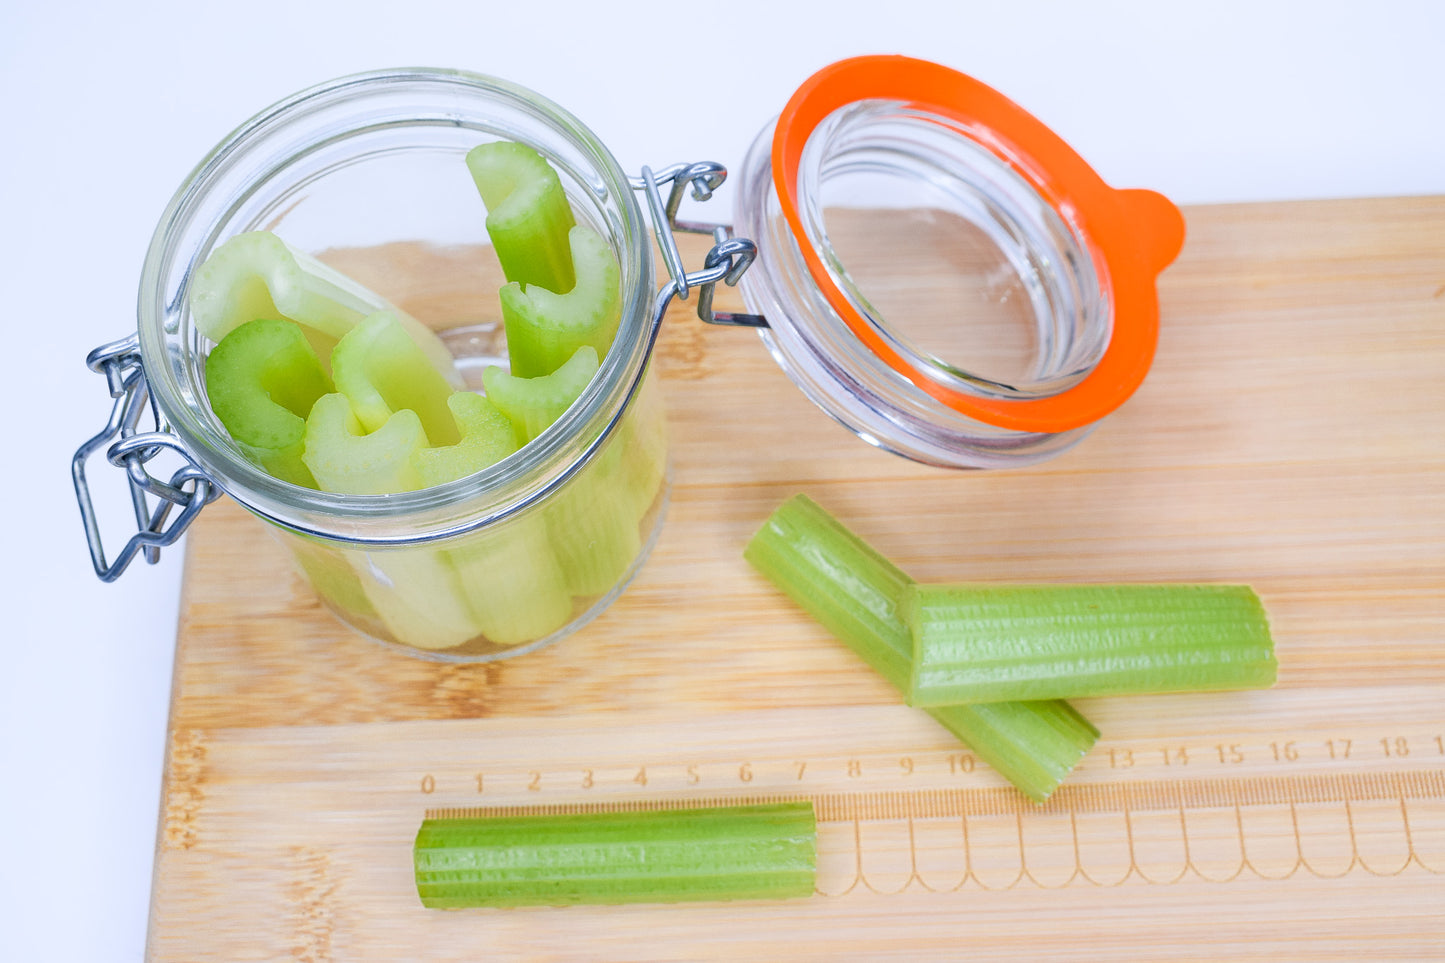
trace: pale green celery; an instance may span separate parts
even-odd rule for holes
[[[572,594],[578,597],[602,595],[612,590],[627,573],[642,551],[640,513],[636,506],[637,498],[625,475],[626,453],[615,440],[595,456],[591,462],[557,494],[544,511],[550,538]]]
[[[562,295],[572,290],[575,280],[568,234],[576,222],[556,170],[536,150],[519,143],[500,141],[478,146],[469,152],[465,160],[488,212],[485,226],[508,282],[537,286]]]
[[[914,640],[910,702],[922,706],[954,703],[1122,694],[1261,688],[1274,684],[1277,666],[1265,613],[1255,593],[1244,585],[1004,585],[911,586],[904,605]]]
[[[411,410],[418,416],[430,447],[455,445],[461,437],[447,401],[454,391],[408,335],[393,312],[381,311],[367,317],[341,338],[332,354],[332,366],[336,389],[346,396],[363,429],[369,432],[376,432],[399,410]]]
[[[417,490],[424,486],[415,465],[416,454],[426,446],[426,436],[419,417],[409,409],[395,411],[380,428],[368,433],[354,413],[347,396],[336,393],[323,396],[314,405],[306,423],[304,460],[322,490],[334,493],[364,495],[389,494]]]
[[[571,618],[572,604],[564,576],[552,550],[543,520],[534,513],[466,537],[459,547],[445,551],[455,570],[469,608],[487,638],[497,645],[513,645],[543,638],[565,625]],[[416,453],[416,465],[426,487],[443,484],[480,471],[518,450],[511,423],[488,399],[472,393],[456,392],[447,401],[462,436],[456,446],[423,449]]]
[[[416,453],[416,465],[424,488],[448,483],[484,469],[519,450],[511,421],[487,398],[471,392],[454,392],[445,401],[454,423],[454,431],[460,435],[458,441],[450,446],[424,448]]]
[[[482,372],[486,395],[513,423],[518,444],[523,445],[539,436],[578,399],[599,369],[599,357],[594,347],[584,345],[578,349],[566,363],[549,375],[527,378],[515,376],[496,366],[489,366]]]
[[[801,898],[814,893],[817,855],[816,823],[811,801],[748,806],[556,815],[526,815],[424,820],[414,842],[414,875],[420,901],[428,908],[498,907]]]
[[[523,285],[514,281],[499,290],[511,372],[516,376],[529,378],[550,374],[564,364],[583,345],[589,345],[603,358],[611,345],[619,323],[621,307],[619,270],[615,256],[605,241],[590,227],[578,224],[569,231],[571,261],[575,269],[576,283],[567,293],[558,294],[540,285]]]
[[[373,608],[396,641],[422,649],[449,649],[467,642],[482,632],[466,601],[455,569],[442,551],[424,546],[365,551],[358,549],[345,549]],[[419,417],[410,409],[397,410],[380,429],[365,435],[345,396],[337,392],[318,399],[307,421],[305,459],[321,490],[343,494],[376,495],[412,491],[424,486],[415,462],[426,441]]]
[[[784,502],[747,544],[744,556],[754,567],[904,694],[911,675],[912,640],[900,610],[913,580],[814,502],[800,494]],[[966,705],[941,706],[928,710],[936,720],[1032,800],[1043,802],[1098,739],[1098,731],[1066,702],[1029,701],[989,707]]]
[[[644,378],[629,413],[618,426],[618,438],[614,443],[622,452],[622,459],[620,487],[630,505],[630,511],[640,521],[652,506],[667,472],[667,430],[663,404],[657,394],[660,389],[650,371]]]
[[[378,616],[355,569],[342,550],[312,543],[299,536],[287,535],[284,541],[309,583],[318,595],[334,607],[364,622],[377,622]]]
[[[189,302],[194,323],[201,334],[217,343],[239,325],[257,318],[284,318],[301,324],[325,364],[335,343],[362,319],[380,310],[392,311],[431,364],[454,388],[464,387],[450,351],[429,328],[358,283],[307,254],[290,247],[274,233],[259,231],[235,235],[213,251],[190,277]]]
[[[276,478],[306,487],[317,487],[313,477],[303,462],[305,419],[316,399],[335,389],[299,326],[286,320],[259,318],[233,329],[207,356],[205,364],[207,396],[213,412],[246,456]]]

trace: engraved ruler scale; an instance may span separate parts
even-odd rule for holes
[[[208,509],[189,538],[149,944],[152,959],[683,959],[1059,957],[1113,960],[1445,957],[1445,198],[1194,207],[1183,256],[1161,277],[1162,337],[1156,366],[1139,394],[1074,451],[1031,470],[964,474],[925,468],[868,448],[807,404],[749,333],[701,325],[683,304],[666,321],[657,359],[670,413],[675,485],[667,526],[652,558],[623,598],[584,631],[530,657],[492,665],[452,666],[403,657],[351,635],[310,596],[262,525],[227,501]],[[1032,806],[750,571],[741,546],[778,502],[805,490],[920,580],[1222,581],[1252,584],[1270,614],[1282,670],[1272,691],[1080,700],[1104,737],[1047,806]],[[411,839],[427,812],[572,810],[811,798],[820,816],[818,894],[805,901],[441,912],[421,909],[411,880]],[[490,283],[464,268],[465,252],[385,249],[334,253],[328,259],[423,318],[462,316]]]

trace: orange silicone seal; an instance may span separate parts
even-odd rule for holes
[[[1157,275],[1178,255],[1184,240],[1183,216],[1168,199],[1153,191],[1112,189],[1062,139],[1008,98],[977,80],[938,64],[900,56],[867,56],[836,62],[813,75],[797,90],[780,115],[772,141],[772,174],[779,201],[813,280],[851,331],[884,362],[944,405],[983,423],[1017,431],[1060,432],[1092,424],[1122,404],[1141,384],[1152,362],[1158,335]],[[1063,392],[1039,398],[984,397],[944,385],[897,353],[849,301],[808,239],[797,204],[799,169],[806,143],[818,125],[837,109],[862,100],[896,100],[960,129],[1018,173],[1080,235],[1095,259],[1098,277],[1113,308],[1112,336],[1101,358],[1084,378]]]

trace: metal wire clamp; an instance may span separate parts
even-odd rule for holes
[[[203,507],[222,493],[166,428],[150,396],[141,361],[137,334],[96,348],[87,358],[87,367],[105,376],[114,405],[104,428],[78,448],[72,462],[72,477],[95,573],[103,582],[114,582],[139,553],[151,564],[157,563],[161,548],[175,544]],[[107,561],[86,474],[86,463],[90,456],[104,447],[109,464],[125,469],[138,530],[111,563]],[[166,448],[179,454],[186,463],[166,481],[154,477],[145,465]],[[155,429],[145,432],[139,430],[140,420],[149,407]],[[170,513],[179,505],[182,510],[171,520]],[[160,499],[152,509],[149,495]]]
[[[754,241],[733,236],[729,225],[678,220],[677,213],[685,191],[691,186],[694,200],[707,201],[726,178],[726,169],[718,163],[703,161],[690,164],[675,164],[656,172],[644,165],[640,177],[628,179],[633,188],[644,193],[653,224],[655,237],[671,280],[660,290],[654,308],[656,321],[660,321],[671,298],[687,301],[694,286],[698,289],[698,318],[712,324],[760,328],[769,326],[762,315],[713,311],[714,286],[720,281],[734,286],[756,257],[757,249]],[[688,273],[684,268],[673,231],[711,235],[715,243],[706,257],[703,270]],[[660,189],[661,185],[671,185],[665,202]]]

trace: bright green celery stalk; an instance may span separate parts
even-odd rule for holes
[[[543,638],[565,625],[571,618],[572,604],[565,577],[553,553],[542,518],[527,515],[465,538],[460,547],[446,550],[446,555],[457,574],[465,600],[487,639],[499,645],[514,645]],[[420,449],[413,457],[424,487],[438,486],[482,470],[518,450],[511,421],[486,398],[465,391],[451,394],[448,405],[462,436],[455,446]]]
[[[205,364],[207,396],[214,414],[246,455],[272,476],[302,486],[316,488],[314,477],[302,460],[305,419],[317,399],[335,389],[300,327],[291,321],[260,317],[231,330],[207,356]]]
[[[624,451],[614,440],[573,478],[546,509],[549,532],[572,594],[581,597],[605,594],[623,577],[642,549],[635,486],[628,484],[622,473]],[[495,367],[484,369],[483,378],[488,397],[512,420],[522,445],[539,436],[577,399],[598,371],[597,353],[586,344],[551,375],[533,378],[518,378]]]
[[[274,233],[259,231],[236,235],[214,250],[190,278],[189,302],[193,319],[200,333],[216,343],[237,326],[257,318],[286,318],[303,326],[319,357],[326,363],[336,342],[365,317],[382,310],[392,311],[431,364],[455,388],[464,387],[450,351],[429,328],[358,283],[303,252],[293,249]]]
[[[520,143],[500,141],[478,146],[469,152],[465,160],[487,210],[486,227],[507,281],[525,285],[535,285],[560,295],[572,291],[575,279],[568,234],[576,222],[556,170],[535,150]]]
[[[336,389],[347,397],[363,429],[369,432],[379,430],[397,410],[411,410],[418,415],[430,446],[449,446],[457,443],[461,435],[447,402],[454,390],[432,366],[423,351],[410,339],[394,312],[380,311],[367,317],[341,338],[332,354],[332,368]]]
[[[912,639],[900,612],[911,579],[805,495],[798,494],[778,507],[745,548],[744,558],[903,693],[907,691],[912,661]],[[1061,701],[1028,701],[989,706],[957,705],[930,708],[930,715],[1036,803],[1045,801],[1097,740],[1098,731],[1072,707]]]
[[[591,345],[600,357],[605,356],[616,334],[621,311],[619,270],[615,256],[604,240],[592,228],[577,224],[569,232],[571,259],[576,275],[575,285],[562,295],[537,284],[524,285],[514,281],[499,291],[511,373],[521,377],[535,377],[550,374],[568,360],[581,345]]]
[[[914,640],[910,703],[925,706],[953,703],[1269,687],[1276,679],[1277,665],[1265,612],[1254,591],[1243,585],[1007,585],[911,586],[904,604]]]
[[[467,603],[455,568],[440,550],[422,546],[369,551],[345,550],[378,617],[397,641],[423,649],[443,649],[458,646],[481,634],[481,627]],[[413,491],[424,486],[417,465],[417,456],[427,444],[420,417],[409,409],[398,410],[377,430],[366,434],[344,394],[325,395],[316,402],[307,421],[304,459],[322,490],[341,494],[376,495]]]
[[[816,824],[812,804],[807,801],[749,806],[424,820],[414,842],[414,873],[420,901],[428,908],[498,907],[801,898],[814,894],[817,855]]]

